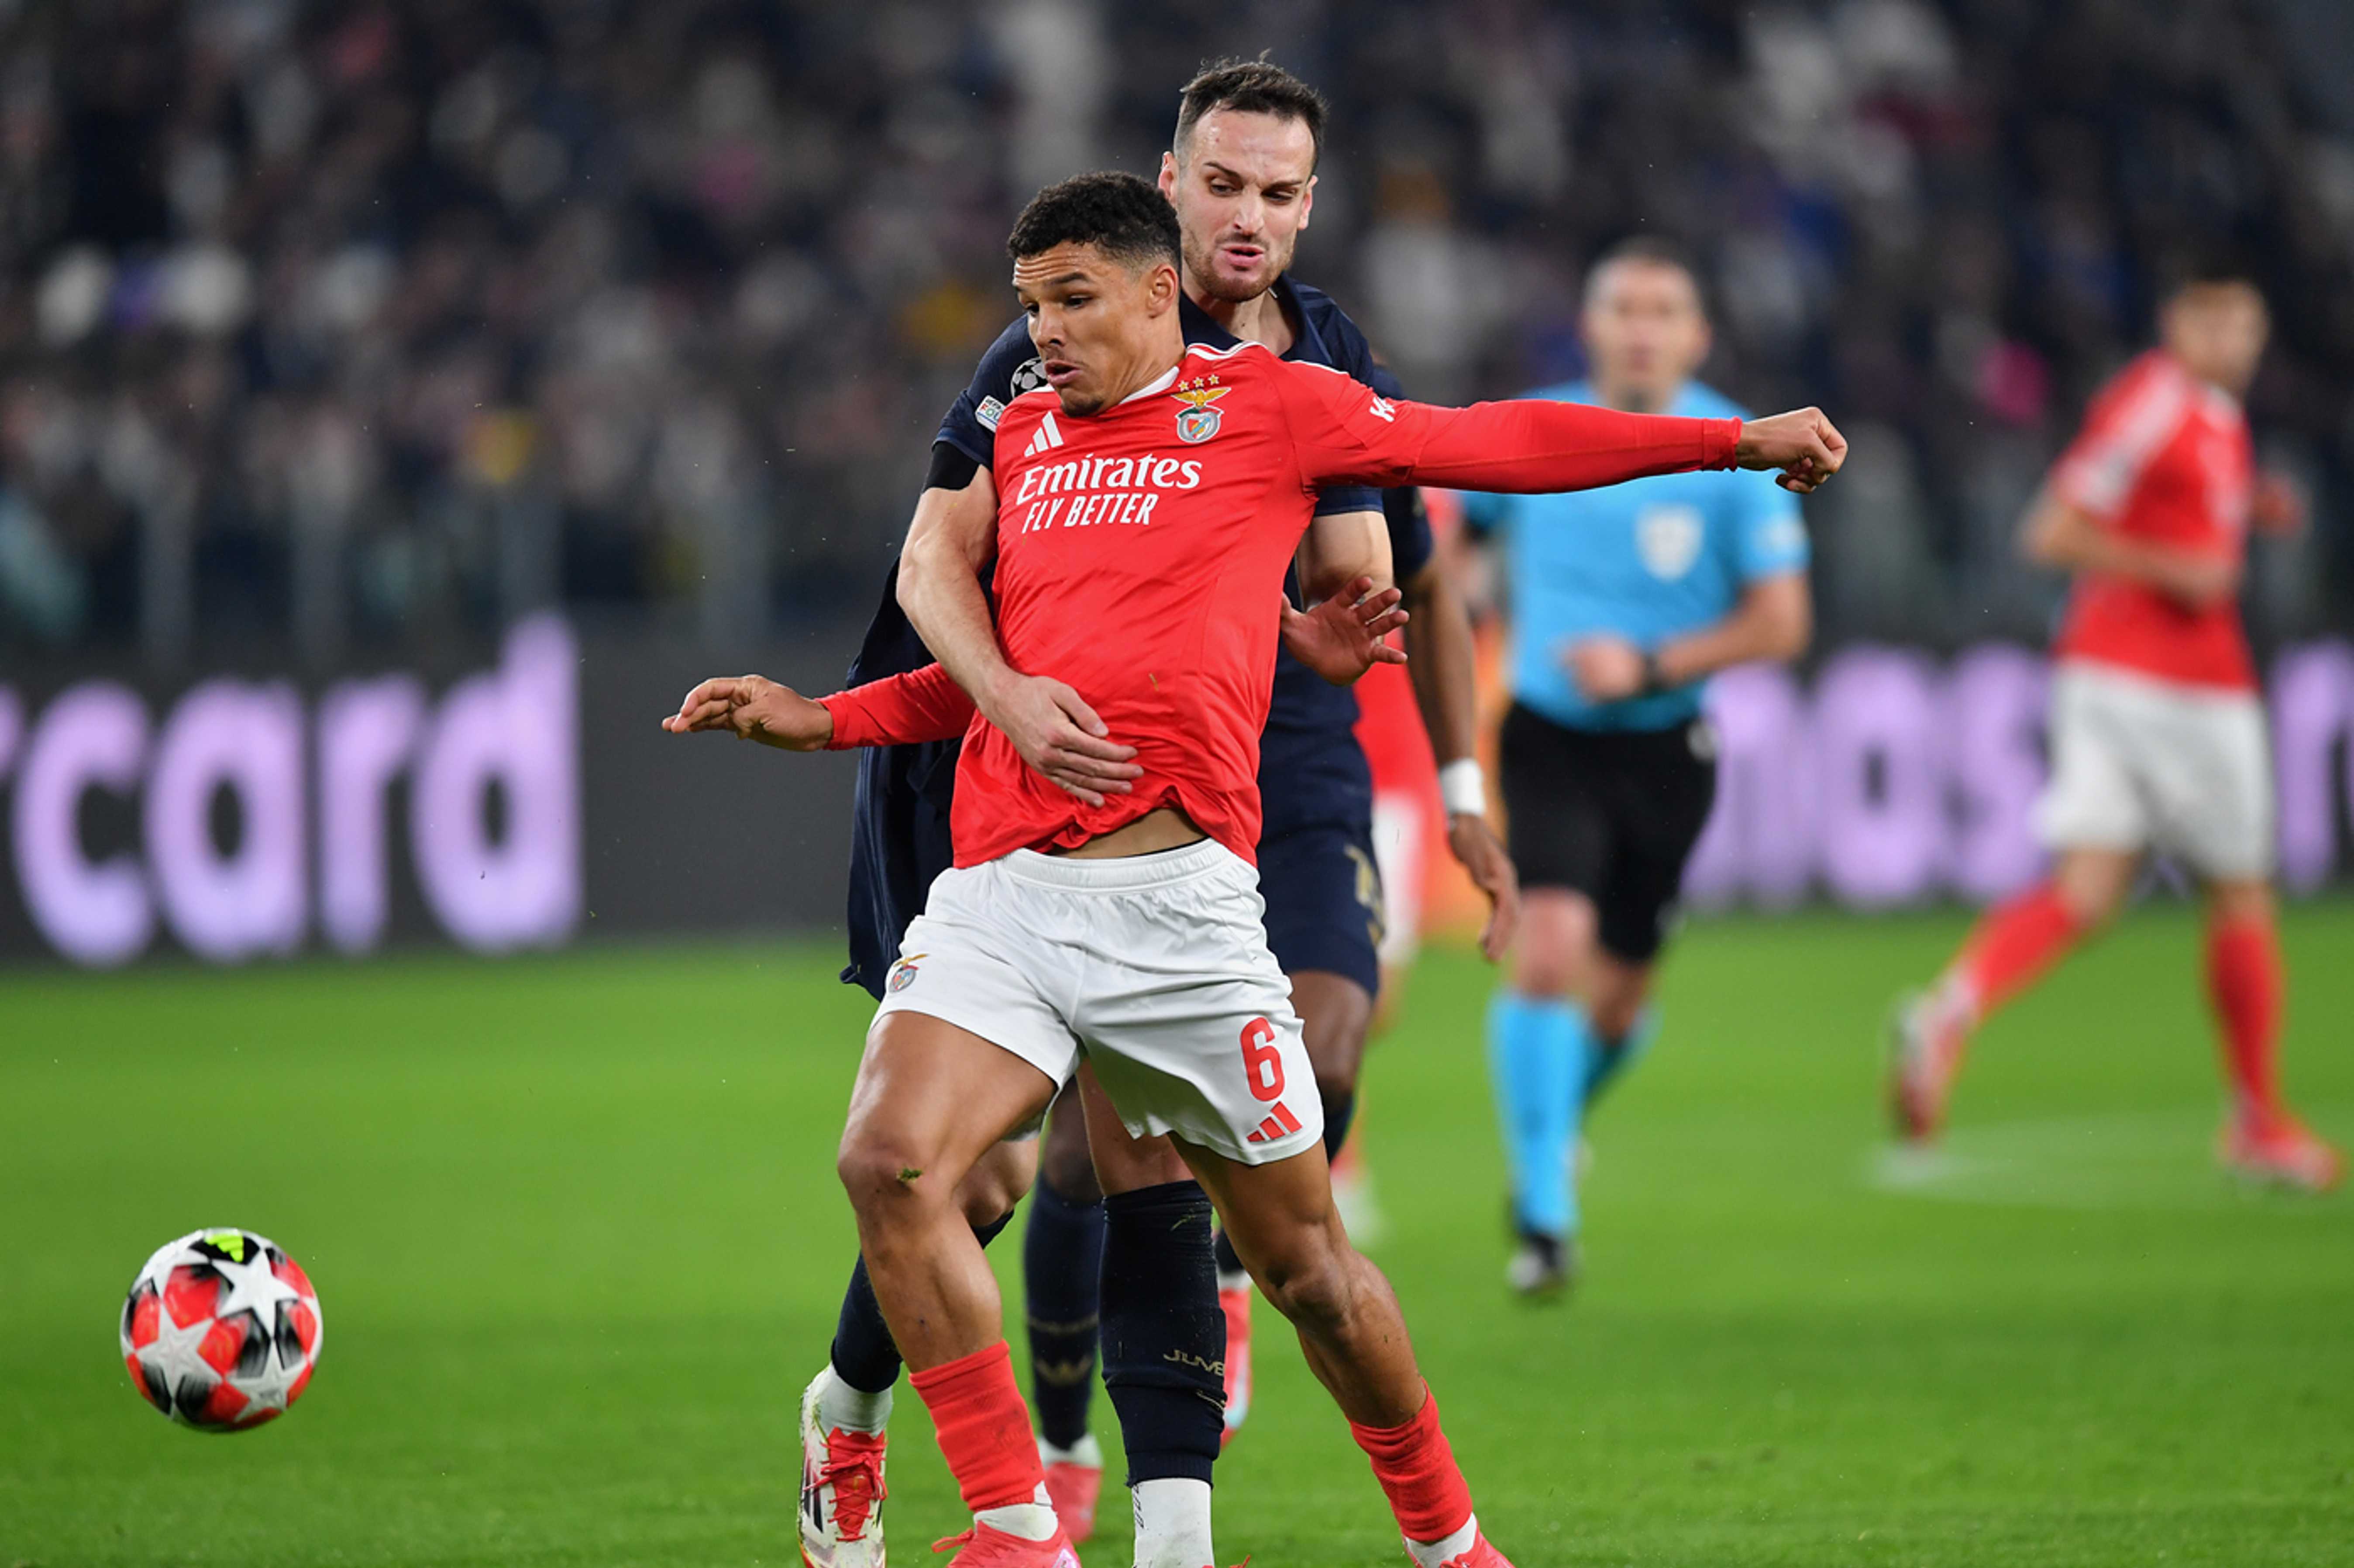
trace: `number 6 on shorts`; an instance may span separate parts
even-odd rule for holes
[[[1277,1045],[1278,1033],[1268,1020],[1262,1017],[1252,1020],[1241,1032],[1240,1042],[1250,1093],[1260,1102],[1278,1100],[1285,1089],[1285,1073],[1280,1053]]]

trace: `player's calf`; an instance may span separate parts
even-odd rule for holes
[[[1503,1568],[1504,1559],[1481,1539],[1468,1488],[1439,1426],[1437,1406],[1416,1365],[1403,1315],[1384,1277],[1351,1245],[1332,1205],[1327,1169],[1319,1149],[1263,1165],[1246,1166],[1189,1147],[1186,1156],[1213,1193],[1239,1254],[1267,1299],[1293,1323],[1310,1366],[1340,1404],[1389,1500],[1410,1554],[1421,1568]]]

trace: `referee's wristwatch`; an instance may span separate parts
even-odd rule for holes
[[[1656,694],[1669,689],[1670,683],[1667,677],[1658,651],[1647,649],[1641,652],[1641,695]]]

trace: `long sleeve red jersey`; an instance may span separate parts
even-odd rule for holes
[[[1051,389],[1028,392],[1008,406],[995,432],[999,558],[994,580],[999,642],[1014,670],[1065,681],[1090,704],[1143,770],[1131,791],[1090,807],[1028,768],[1004,736],[974,714],[966,727],[951,821],[957,865],[976,865],[1021,848],[1073,847],[1169,805],[1246,860],[1254,860],[1261,811],[1256,779],[1279,628],[1272,605],[1322,486],[1355,482],[1384,487],[1416,482],[1497,492],[1558,492],[1733,463],[1741,421],[1640,416],[1550,401],[1511,401],[1452,409],[1385,398],[1347,376],[1245,344],[1223,350],[1194,346],[1173,370],[1111,408],[1084,418],[1064,413]],[[941,672],[919,672],[829,699],[838,746],[932,738],[961,712]]]
[[[2057,495],[2126,539],[2239,560],[2243,555],[2253,486],[2253,444],[2246,418],[2236,398],[2195,378],[2173,355],[2153,349],[2122,370],[2097,396],[2076,440],[2053,471]],[[2190,686],[2254,690],[2254,668],[2235,600],[2189,606],[2138,580],[2080,571],[2055,652],[2061,660],[2095,662]]]

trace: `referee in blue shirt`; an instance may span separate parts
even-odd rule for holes
[[[1517,1245],[1507,1279],[1524,1294],[1553,1293],[1575,1277],[1577,1212],[1571,1160],[1585,1110],[1658,1031],[1648,992],[1689,858],[1714,800],[1715,741],[1701,703],[1705,677],[1730,664],[1798,656],[1811,634],[1808,540],[1795,498],[1761,472],[1702,472],[1650,478],[1570,495],[1469,497],[1469,529],[1498,548],[1509,608],[1511,705],[1500,736],[1500,784],[1525,903],[1507,988],[1495,996],[1489,1022],[1491,1068],[1510,1161]],[[1592,378],[1530,394],[1642,412],[1723,418],[1741,410],[1691,377],[1709,354],[1712,337],[1693,271],[1671,247],[1638,238],[1605,252],[1589,270],[1580,323]]]

